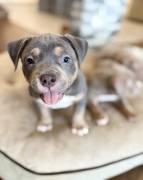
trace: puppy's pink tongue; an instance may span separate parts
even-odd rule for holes
[[[50,105],[51,104],[55,104],[61,99],[62,99],[63,96],[62,93],[56,92],[46,92],[48,93],[44,93],[42,96],[42,98],[45,103]]]

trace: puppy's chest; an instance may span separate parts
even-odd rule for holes
[[[55,104],[49,105],[45,103],[40,99],[36,100],[48,108],[55,109],[59,109],[66,108],[72,105],[76,102],[77,102],[81,99],[83,98],[83,94],[81,94],[74,96],[70,96],[64,95],[62,99],[57,103]]]

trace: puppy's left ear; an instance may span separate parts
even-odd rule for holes
[[[9,55],[15,67],[15,71],[17,68],[19,60],[21,57],[21,55],[26,45],[29,41],[31,38],[23,38],[15,41],[11,41],[13,42],[8,43],[7,48]]]
[[[75,52],[76,55],[79,62],[79,64],[83,61],[88,49],[88,42],[85,40],[81,38],[76,37],[69,34],[65,34],[64,37],[65,40],[67,40]]]

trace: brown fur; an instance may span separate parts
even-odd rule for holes
[[[63,51],[63,48],[59,46],[57,46],[56,48],[55,46],[54,53],[55,51],[55,55],[60,56]]]
[[[139,95],[142,89],[143,85],[143,54],[142,49],[132,46],[111,45],[106,47],[95,53],[95,50],[90,57],[87,65],[85,65],[85,73],[88,77],[89,91],[89,95],[91,104],[90,105],[90,109],[94,115],[98,115],[98,122],[106,118],[107,120],[107,115],[100,109],[100,105],[98,101],[95,100],[103,95],[107,95],[111,94],[116,96],[117,100],[114,102],[118,109],[120,109],[125,116],[130,120],[134,118],[136,114],[134,110],[130,105],[129,100],[134,98]],[[98,112],[95,110],[98,109]],[[91,106],[96,106],[94,107]]]
[[[33,55],[34,56],[39,56],[41,52],[40,48],[38,47],[34,48],[31,50],[31,52]]]

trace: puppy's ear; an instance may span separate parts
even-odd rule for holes
[[[68,41],[75,52],[76,55],[80,65],[81,61],[82,62],[87,52],[88,48],[88,42],[85,40],[81,38],[75,37],[69,34],[65,34],[64,37],[65,40]]]
[[[21,57],[21,55],[26,45],[31,39],[32,38],[24,38],[22,39],[21,39],[8,43],[7,47],[9,55],[15,67],[15,71],[17,68],[19,60]]]

